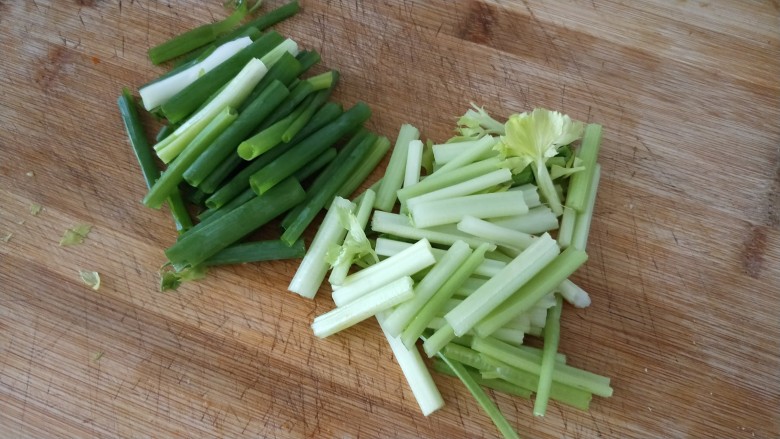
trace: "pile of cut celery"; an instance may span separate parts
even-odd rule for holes
[[[335,196],[349,196],[357,189],[390,149],[390,141],[362,127],[372,112],[362,101],[347,109],[329,99],[340,77],[335,69],[316,75],[306,74],[321,58],[315,50],[299,50],[298,43],[266,28],[295,14],[300,8],[295,0],[243,24],[239,23],[259,6],[259,1],[250,8],[245,1],[237,2],[235,12],[223,21],[198,27],[149,50],[149,57],[155,64],[174,59],[178,61],[169,72],[139,88],[144,109],[165,122],[153,146],[149,145],[134,98],[126,88],[119,100],[120,112],[149,189],[142,204],[155,209],[167,204],[175,219],[179,234],[177,242],[164,252],[169,261],[161,275],[161,289],[175,288],[180,282],[201,277],[207,266],[302,257],[305,250],[302,235],[317,215]],[[251,234],[277,217],[284,228],[278,239],[250,241]],[[191,213],[197,214],[198,222],[194,225]],[[161,174],[157,162],[166,165]]]
[[[327,278],[336,308],[315,318],[311,327],[317,337],[328,337],[368,318],[376,317],[424,415],[429,415],[444,404],[417,346],[418,339],[436,371],[460,378],[506,438],[518,436],[482,387],[529,399],[534,394],[534,415],[543,416],[551,399],[586,411],[593,395],[611,397],[610,379],[570,366],[558,349],[563,301],[580,308],[590,305],[590,296],[568,278],[587,261],[586,247],[600,175],[597,159],[601,137],[601,125],[580,123],[560,113],[543,109],[512,115],[503,124],[476,105],[458,119],[457,136],[442,144],[422,143],[418,129],[408,124],[401,127],[383,178],[352,201],[336,196],[289,286],[290,291],[312,299]],[[524,343],[527,335],[543,341],[541,349]]]

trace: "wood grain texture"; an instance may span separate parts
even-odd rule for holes
[[[586,310],[564,309],[562,348],[573,365],[613,377],[614,398],[596,399],[587,413],[553,403],[546,418],[534,419],[531,402],[495,395],[496,401],[523,437],[695,437],[780,438],[780,101],[780,13],[776,2],[708,1],[478,1],[436,2],[304,2],[304,11],[277,29],[323,55],[324,65],[340,69],[343,78],[335,98],[347,104],[363,99],[375,109],[370,128],[393,138],[401,123],[414,122],[427,137],[442,141],[471,100],[499,115],[541,106],[562,110],[575,118],[603,124],[602,180],[589,248],[590,259],[574,278],[592,294],[594,304]],[[144,186],[114,105],[122,86],[136,87],[163,71],[146,60],[145,49],[177,33],[225,15],[218,1],[35,1],[0,2],[0,238],[12,234],[8,242],[0,242],[0,437],[495,437],[497,432],[464,389],[452,378],[435,376],[448,405],[429,418],[423,418],[375,323],[368,322],[324,341],[314,340],[309,327],[313,317],[333,307],[326,292],[312,302],[285,292],[296,261],[222,268],[174,293],[158,293],[156,272],[175,236],[168,214],[141,207]],[[56,245],[63,232],[81,221],[95,225],[86,243],[73,248]],[[80,283],[78,269],[98,270],[104,280],[97,293]],[[28,213],[31,202],[45,207],[36,217]]]

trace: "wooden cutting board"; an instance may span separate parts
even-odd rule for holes
[[[776,1],[682,1],[436,2],[305,2],[303,13],[277,27],[279,31],[322,54],[324,66],[339,69],[343,77],[335,98],[347,105],[363,99],[375,110],[369,127],[393,139],[401,123],[414,122],[428,139],[446,140],[456,118],[473,101],[499,116],[543,105],[606,127],[601,157],[603,175],[589,247],[590,261],[573,276],[594,298],[590,309],[564,308],[562,349],[572,365],[612,377],[613,399],[595,399],[587,413],[554,403],[545,418],[533,418],[532,402],[495,394],[496,402],[523,437],[686,437],[775,438],[780,436],[780,16]],[[214,269],[206,279],[160,294],[156,272],[175,236],[168,212],[145,209],[139,202],[146,192],[115,107],[122,86],[137,87],[163,71],[148,62],[145,49],[177,33],[226,15],[219,1],[32,1],[0,2],[0,238],[0,302],[0,437],[496,437],[498,432],[457,380],[434,376],[448,405],[428,418],[422,416],[375,322],[367,322],[323,341],[310,334],[311,318],[333,307],[325,290],[313,302],[285,292],[297,261],[279,262]],[[83,222],[94,226],[83,246],[59,247],[64,230]],[[79,281],[78,269],[98,270],[104,283],[96,293]],[[29,213],[33,202],[44,207],[38,215]]]

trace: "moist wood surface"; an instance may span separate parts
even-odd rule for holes
[[[552,403],[545,419],[533,418],[532,402],[496,395],[497,403],[524,438],[668,437],[773,438],[780,436],[780,176],[780,13],[776,2],[707,1],[528,1],[520,2],[305,2],[303,12],[277,29],[322,54],[324,66],[340,69],[343,78],[335,98],[347,105],[363,99],[375,110],[369,127],[393,139],[401,122],[413,122],[429,139],[446,140],[456,119],[472,100],[499,116],[540,106],[562,110],[575,118],[603,124],[602,180],[589,247],[590,261],[573,276],[594,298],[590,309],[564,311],[561,347],[573,365],[612,377],[615,397],[594,400],[588,413]],[[122,128],[115,103],[122,86],[137,87],[164,71],[149,64],[145,49],[191,27],[226,16],[220,1],[36,1],[0,2],[0,236],[9,240],[0,243],[0,437],[496,437],[496,429],[456,379],[434,376],[448,405],[430,417],[423,418],[375,322],[367,322],[321,342],[310,334],[311,319],[333,307],[326,291],[310,302],[285,291],[297,261],[220,268],[175,292],[158,293],[156,272],[175,236],[168,212],[148,210],[139,203],[146,190]],[[95,226],[83,246],[59,247],[64,230],[82,222]],[[104,284],[97,293],[79,281],[78,269],[98,270]],[[38,216],[29,212],[32,202],[44,206]]]

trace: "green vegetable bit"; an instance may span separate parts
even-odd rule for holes
[[[100,276],[98,272],[94,271],[83,270],[79,270],[79,274],[82,281],[96,291],[99,290],[101,282]]]
[[[87,224],[80,224],[72,228],[66,230],[64,234],[59,243],[60,246],[68,246],[80,244],[84,242],[84,240],[91,231],[92,226]]]

